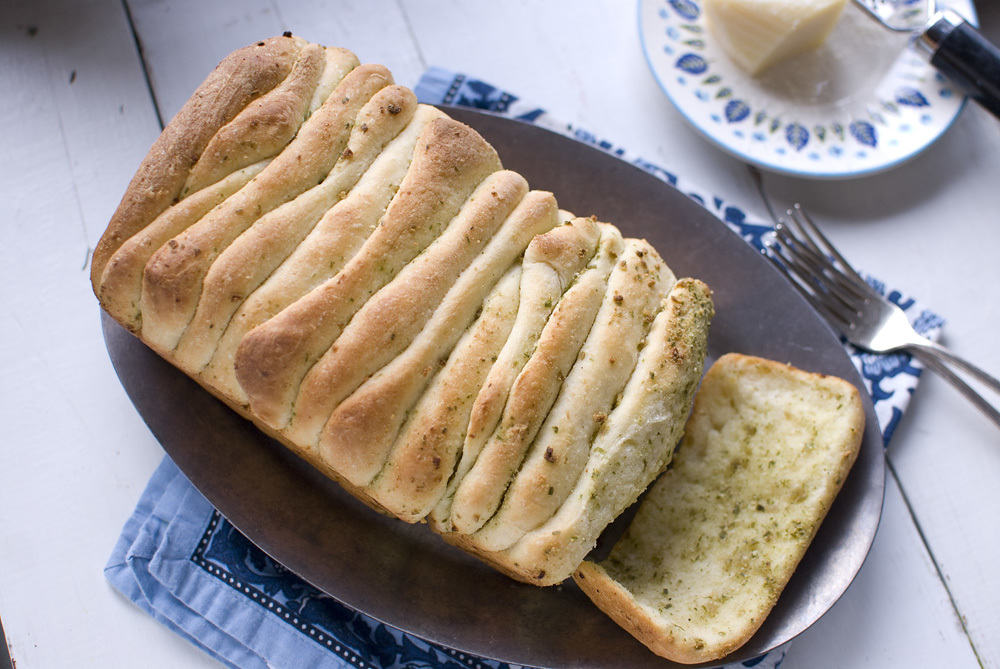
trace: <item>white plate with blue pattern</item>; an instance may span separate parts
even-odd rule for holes
[[[829,39],[816,50],[777,65],[754,79],[730,61],[706,27],[701,0],[639,0],[639,31],[647,61],[661,88],[681,113],[696,128],[729,153],[765,169],[801,177],[835,179],[861,176],[889,169],[920,153],[948,129],[964,105],[964,95],[907,45],[908,36],[892,33],[874,22],[849,2]],[[977,18],[971,0],[950,0],[950,6],[975,24]]]

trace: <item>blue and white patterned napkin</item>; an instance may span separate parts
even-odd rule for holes
[[[423,640],[383,624],[345,606],[306,583],[257,548],[220,515],[166,456],[147,486],[131,518],[127,522],[104,571],[113,586],[157,620],[226,665],[240,668],[289,667],[337,668],[341,667],[451,669],[517,669],[509,665],[465,654]],[[555,120],[540,108],[525,103],[512,94],[467,76],[435,68],[426,73],[415,89],[422,102],[469,106],[534,123],[608,151],[674,185],[707,208],[758,249],[772,228],[738,207],[695,186],[651,162],[579,128]],[[921,369],[905,355],[872,355],[848,349],[872,394],[885,442],[890,437],[915,387]],[[873,280],[873,284],[902,306],[925,334],[936,338],[942,324],[941,319],[900,294]],[[732,666],[777,669],[786,654],[782,648],[759,658]]]

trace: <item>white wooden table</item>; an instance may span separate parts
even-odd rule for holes
[[[196,0],[1,0],[0,7],[0,123],[3,157],[0,163],[0,281],[6,326],[0,327],[0,425],[4,425],[0,462],[0,613],[12,654],[19,667],[195,667],[215,664],[116,594],[103,579],[102,566],[162,451],[132,407],[107,359],[86,269],[88,257],[138,163],[158,132],[220,58],[234,48],[289,29],[311,40],[348,47],[365,60],[388,64],[399,82],[412,85],[432,63],[474,73],[637,151],[752,210],[764,211],[747,168],[696,135],[666,101],[646,68],[638,41],[633,2],[508,2],[445,0],[263,0],[203,2]],[[1000,433],[942,381],[926,377],[892,443],[884,515],[875,545],[856,582],[830,613],[794,643],[784,667],[1000,667]],[[801,200],[856,263],[909,290],[947,318],[946,343],[996,373],[1000,370],[1000,298],[1000,123],[971,104],[944,138],[919,158],[886,174],[849,182],[813,182],[766,175],[766,193],[781,206]],[[987,34],[1000,41],[1000,5],[983,1],[980,8]]]

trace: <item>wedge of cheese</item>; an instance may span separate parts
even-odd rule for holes
[[[704,7],[710,32],[734,62],[755,77],[776,63],[815,48],[824,42],[840,18],[847,0],[705,0]]]

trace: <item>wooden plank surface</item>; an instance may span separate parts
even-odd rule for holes
[[[412,85],[425,69],[401,11],[393,0],[383,0],[339,2],[335,5],[319,0],[272,2],[268,0],[250,0],[246,2],[202,2],[198,0],[179,0],[172,2],[157,0],[130,0],[129,6],[142,49],[146,67],[163,119],[169,121],[215,64],[231,51],[267,37],[290,31],[312,41],[352,49],[363,62],[393,63],[391,68],[396,79],[405,85]]]
[[[162,453],[125,395],[109,363],[100,332],[99,311],[90,290],[87,257],[140,160],[159,131],[121,3],[105,0],[80,2],[6,2],[0,29],[0,85],[6,97],[0,108],[5,159],[0,164],[0,219],[9,233],[0,248],[0,280],[7,323],[0,341],[2,447],[0,451],[0,508],[4,516],[0,550],[0,614],[17,667],[140,666],[144,657],[161,658],[149,666],[215,666],[209,659],[111,591],[101,572],[124,522]]]
[[[0,164],[0,218],[16,232],[0,250],[0,282],[17,288],[5,300],[12,323],[0,340],[0,368],[5,372],[0,418],[8,428],[9,445],[0,451],[0,508],[5,509],[4,541],[0,543],[0,614],[17,660],[27,667],[95,666],[208,666],[215,664],[110,591],[100,569],[161,452],[125,397],[103,350],[96,306],[87,282],[85,260],[139,161],[158,132],[156,116],[123,5],[109,0],[63,3],[10,2],[0,29],[0,83],[8,94],[0,113],[8,159]],[[221,57],[236,47],[289,29],[309,39],[353,48],[363,60],[385,62],[401,83],[413,85],[425,65],[451,66],[505,86],[568,119],[624,144],[737,202],[762,210],[748,171],[691,131],[658,90],[641,56],[631,2],[552,3],[419,0],[364,2],[213,2],[133,0],[127,4],[144,50],[146,69],[163,117],[169,118]],[[937,378],[923,384],[890,454],[903,491],[890,481],[883,521],[869,560],[845,598],[794,645],[783,667],[976,666],[963,619],[985,667],[1000,667],[1000,630],[995,612],[1000,590],[993,568],[1000,550],[993,528],[1000,504],[993,482],[1000,470],[1000,444],[995,431]],[[946,138],[921,158],[886,175],[857,182],[827,184],[767,176],[768,193],[780,203],[803,198],[857,263],[894,279],[949,317],[948,342],[995,371],[1000,370],[1000,351],[990,344],[1000,318],[997,300],[962,287],[998,285],[996,212],[1000,210],[1000,124],[969,108]],[[932,243],[926,241],[938,222],[961,222]],[[999,14],[995,6],[983,12],[988,26]],[[918,531],[904,502],[904,492],[920,524]]]
[[[913,523],[899,488],[892,476],[888,481],[881,525],[871,552],[854,582],[842,598],[818,623],[792,642],[782,669],[837,669],[863,667],[936,667],[961,668],[978,666],[975,652],[954,612],[948,593],[936,575],[934,566]]]
[[[382,63],[388,65],[398,83],[412,87],[426,68],[420,48],[414,41],[407,17],[396,0],[341,0],[334,4],[321,0],[278,0],[276,4],[289,30],[312,41],[344,47],[354,51],[362,62]]]
[[[133,0],[127,3],[141,49],[146,71],[163,121],[169,122],[193,91],[224,56],[236,49],[258,41],[264,36],[280,35],[286,29],[280,17],[268,0],[248,0],[244,2],[200,2],[196,0],[181,0],[174,2],[159,0]],[[172,63],[173,67],[162,67],[166,63]]]

